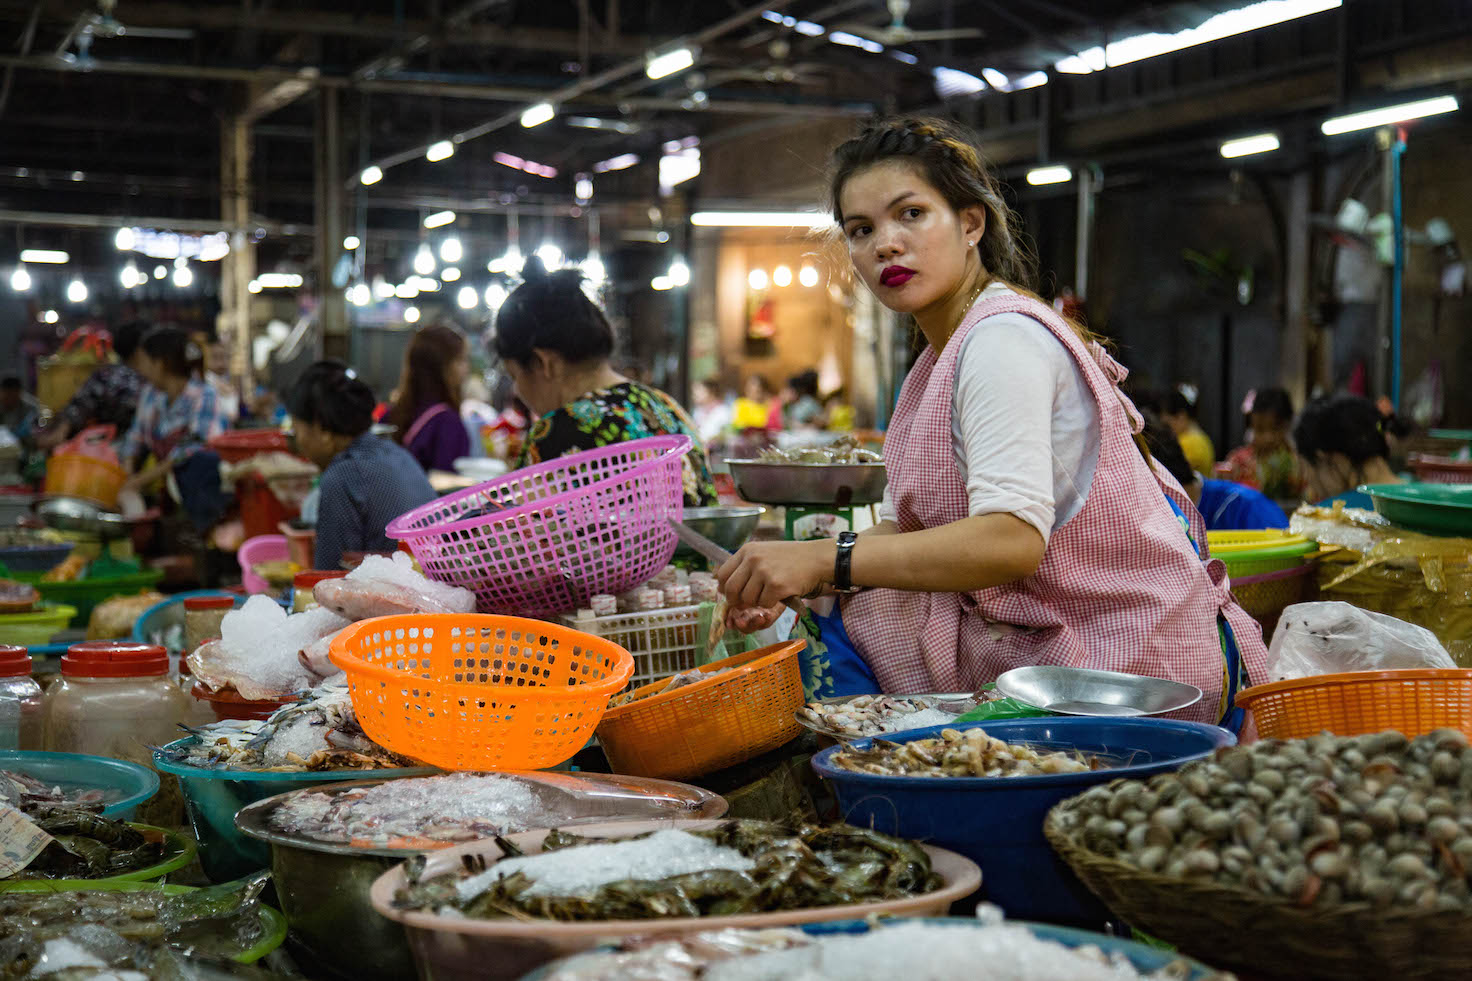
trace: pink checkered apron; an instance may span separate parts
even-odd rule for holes
[[[885,461],[900,532],[941,526],[968,517],[968,495],[953,454],[951,421],[955,368],[964,337],[984,318],[1004,313],[1023,313],[1054,333],[1080,366],[1098,408],[1101,432],[1100,456],[1083,509],[1052,534],[1036,574],[1018,582],[969,593],[926,593],[874,588],[845,599],[844,628],[887,693],[974,689],[1014,667],[1045,664],[1089,667],[1178,680],[1203,689],[1203,699],[1178,717],[1216,723],[1223,715],[1228,684],[1217,619],[1220,612],[1231,626],[1248,673],[1258,681],[1267,677],[1260,627],[1230,597],[1223,563],[1201,561],[1165,498],[1169,496],[1189,519],[1195,540],[1205,543],[1205,528],[1198,513],[1173,477],[1146,464],[1131,436],[1141,428],[1137,412],[1117,388],[1126,371],[1098,345],[1087,347],[1053,310],[1032,298],[1010,295],[985,299],[974,305],[941,354],[927,347],[905,380],[886,441]]]

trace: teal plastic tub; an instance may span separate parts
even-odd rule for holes
[[[1362,485],[1357,490],[1372,497],[1375,510],[1393,524],[1428,535],[1459,537],[1472,536],[1472,484],[1407,483],[1398,484]]]
[[[158,774],[151,769],[136,763],[93,755],[40,751],[0,750],[0,770],[18,771],[66,791],[101,790],[104,805],[103,816],[119,820],[132,820],[138,807],[156,794],[160,785]]]
[[[160,771],[175,775],[180,780],[189,819],[199,846],[199,857],[205,873],[213,882],[227,882],[271,866],[270,845],[244,835],[235,827],[235,814],[247,804],[311,784],[326,784],[369,778],[388,779],[434,775],[442,771],[432,767],[306,772],[263,772],[223,768],[207,769],[179,764],[165,757],[194,743],[198,738],[190,735],[155,752],[154,761]]]

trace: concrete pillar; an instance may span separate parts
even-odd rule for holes
[[[251,125],[245,116],[238,115],[225,118],[221,131],[221,222],[230,232],[230,249],[221,264],[220,312],[217,324],[221,339],[231,350],[231,374],[247,397],[253,391],[250,311],[252,296],[247,287],[256,275],[255,245],[249,229],[251,189]]]
[[[1279,383],[1292,397],[1295,405],[1302,406],[1316,379],[1311,379],[1308,361],[1309,338],[1310,240],[1310,216],[1313,194],[1313,175],[1310,169],[1297,171],[1290,179],[1287,197],[1284,319],[1279,352]]]
[[[1089,275],[1095,214],[1095,201],[1100,176],[1096,167],[1091,164],[1078,167],[1075,177],[1077,184],[1077,206],[1074,292],[1079,301],[1084,301],[1088,298],[1089,286]]]
[[[339,92],[331,87],[318,90],[315,148],[315,199],[316,257],[315,280],[319,301],[318,314],[324,356],[345,359],[351,354],[346,300],[343,287],[334,282],[333,272],[341,256],[344,231],[343,171],[341,149],[341,124],[339,116]]]

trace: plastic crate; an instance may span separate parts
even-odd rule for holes
[[[629,681],[630,687],[636,687],[696,668],[698,659],[697,639],[700,605],[691,605],[644,612],[610,615],[581,620],[571,615],[563,615],[562,622],[570,627],[608,639],[631,653],[634,660],[634,672]]]

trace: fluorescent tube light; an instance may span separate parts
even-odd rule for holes
[[[1335,135],[1382,126],[1457,110],[1460,105],[1455,97],[1448,95],[1331,118],[1321,123],[1321,132],[1326,135]]]

